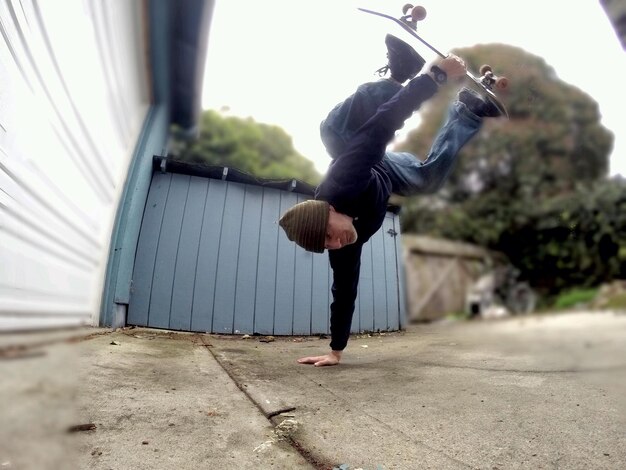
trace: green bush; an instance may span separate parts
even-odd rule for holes
[[[626,278],[626,184],[621,180],[597,182],[593,187],[581,187],[569,194],[552,198],[527,210],[519,207],[519,215],[524,221],[520,224],[511,224],[495,245],[506,252],[514,263],[521,269],[533,285],[549,293],[556,293],[573,286],[588,288],[617,279]]]
[[[584,289],[586,288],[580,289],[575,288],[570,290],[565,291],[558,296],[554,304],[554,308],[559,309],[566,309],[589,303],[594,300],[598,292],[598,288]]]
[[[403,229],[445,238],[473,243],[504,253],[521,272],[521,277],[529,282],[541,295],[553,296],[573,286],[589,288],[618,279],[626,279],[626,181],[618,179],[596,182],[592,187],[581,186],[572,192],[531,202],[519,200],[506,201],[486,195],[469,199],[460,203],[437,208],[422,200],[412,200],[403,214]]]
[[[313,162],[298,153],[293,146],[292,138],[280,127],[257,122],[251,118],[241,118],[233,116],[225,116],[214,110],[205,110],[200,117],[199,134],[196,138],[189,138],[178,128],[172,128],[173,140],[169,150],[178,159],[192,162],[205,163],[210,165],[231,167],[258,177],[273,179],[298,179],[314,186],[321,182],[321,176],[315,169]]]

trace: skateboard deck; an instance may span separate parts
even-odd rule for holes
[[[403,8],[403,16],[399,18],[380,12],[363,8],[359,8],[360,11],[391,20],[400,26],[412,36],[430,49],[441,58],[445,58],[445,55],[421,37],[416,31],[416,23],[426,17],[426,11],[422,6],[414,7],[407,3]],[[499,89],[505,89],[508,85],[508,80],[504,77],[498,77],[494,75],[489,65],[483,65],[480,70],[482,76],[477,76],[467,70],[466,75],[474,86],[488,99],[496,106],[503,116],[508,117],[508,111],[502,102],[493,91],[494,86]]]

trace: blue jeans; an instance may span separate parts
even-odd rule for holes
[[[418,160],[413,154],[405,152],[387,152],[382,161],[382,165],[388,174],[392,184],[392,192],[402,196],[409,196],[421,193],[431,193],[436,191],[443,185],[453,168],[456,161],[456,157],[461,148],[477,133],[481,126],[483,120],[467,109],[465,104],[455,100],[450,106],[446,122],[437,134],[430,151],[425,161]]]

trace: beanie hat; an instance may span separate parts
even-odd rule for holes
[[[386,34],[385,41],[388,53],[388,66],[391,72],[391,76],[398,81],[403,82],[417,74],[423,67],[425,63],[425,59],[412,48],[409,44],[390,34]]]
[[[325,201],[313,200],[307,200],[292,207],[283,214],[279,221],[279,225],[283,228],[289,240],[293,241],[306,250],[317,253],[323,253],[325,248],[326,231],[329,213],[329,203]]]

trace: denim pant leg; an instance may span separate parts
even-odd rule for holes
[[[458,152],[479,130],[483,120],[474,114],[462,102],[456,101],[449,108],[447,120],[436,136],[427,159],[423,162],[419,160],[412,154],[405,152],[387,152],[384,157],[382,163],[390,178],[392,185],[392,192],[402,196],[409,196],[420,193],[436,192],[445,182],[454,166]]]

